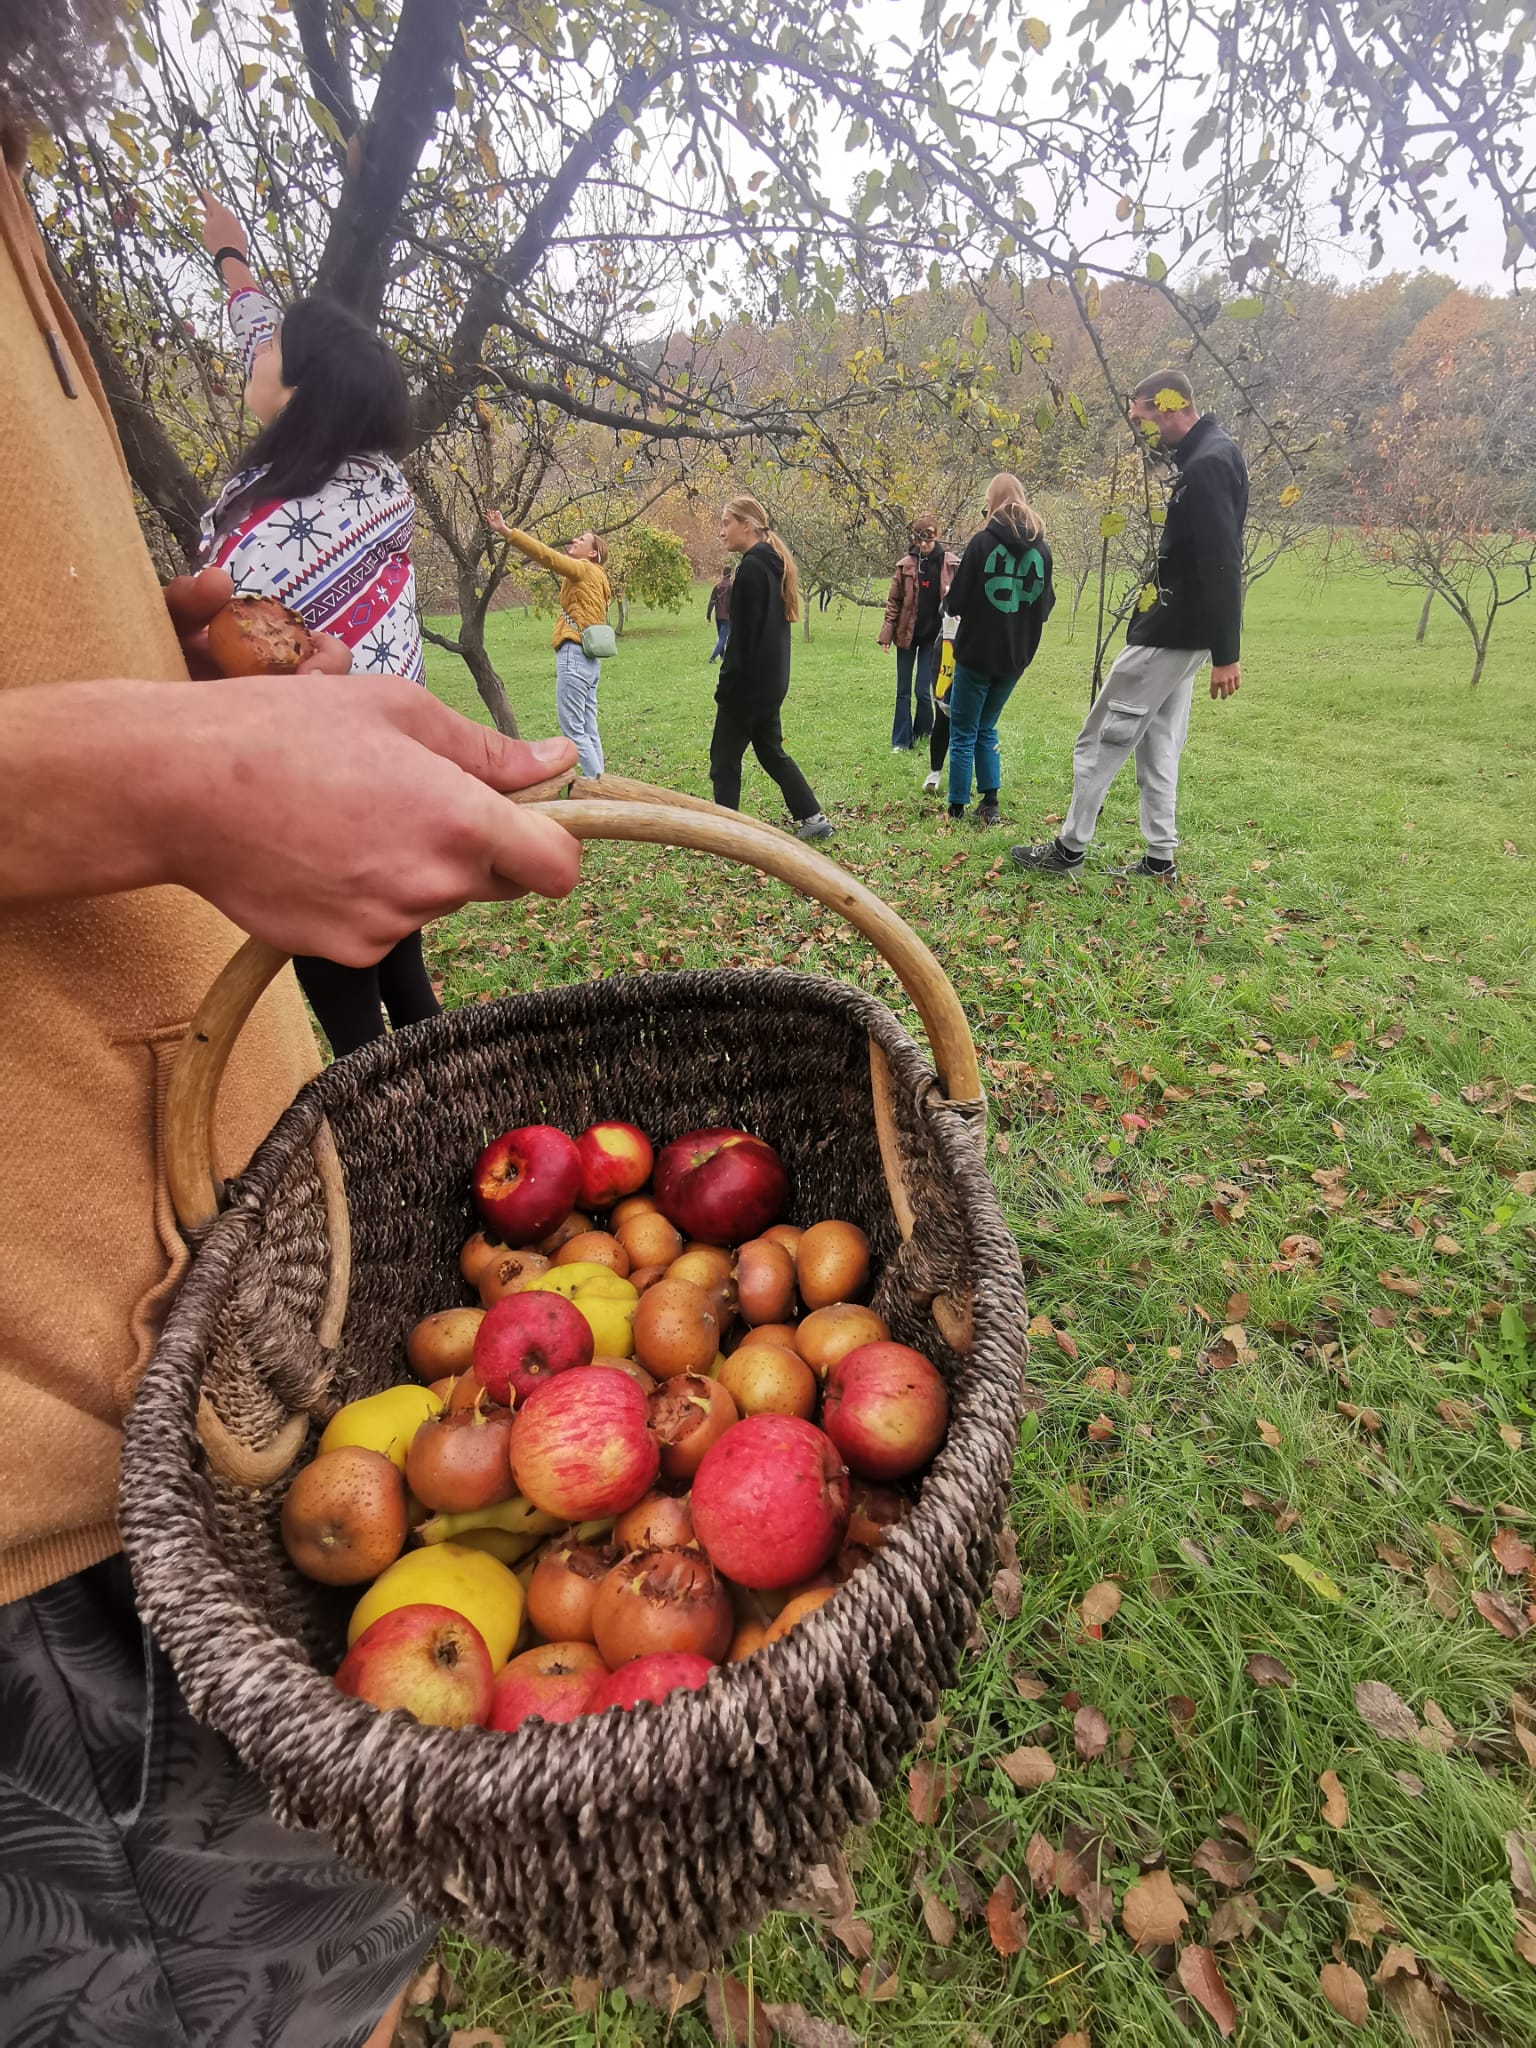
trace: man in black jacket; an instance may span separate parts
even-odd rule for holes
[[[1181,371],[1167,369],[1143,380],[1133,392],[1129,417],[1169,451],[1176,473],[1158,551],[1155,602],[1138,614],[1075,743],[1073,801],[1059,836],[1044,844],[1012,848],[1012,862],[1031,873],[1080,873],[1109,787],[1128,756],[1135,755],[1145,853],[1141,861],[1112,873],[1172,880],[1176,875],[1176,803],[1179,762],[1187,736],[1194,679],[1208,660],[1211,664],[1211,696],[1225,699],[1240,688],[1239,656],[1242,602],[1242,533],[1248,502],[1248,475],[1240,450],[1214,417],[1197,413],[1189,380]]]

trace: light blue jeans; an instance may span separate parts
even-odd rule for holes
[[[603,775],[604,757],[597,722],[597,697],[601,664],[586,657],[578,641],[565,641],[556,649],[556,714],[560,732],[577,746],[579,773],[588,778]]]
[[[997,730],[999,718],[1019,679],[1018,675],[988,675],[973,670],[956,661],[950,697],[949,804],[964,806],[970,800],[973,764],[978,791],[994,794],[1000,786],[1001,764]]]

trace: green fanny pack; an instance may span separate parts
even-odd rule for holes
[[[615,630],[606,622],[579,629],[571,617],[562,611],[561,617],[567,625],[580,632],[580,645],[585,658],[598,662],[615,657],[619,648]]]

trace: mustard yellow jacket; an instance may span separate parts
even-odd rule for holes
[[[560,580],[561,616],[557,617],[551,644],[556,648],[568,641],[580,642],[583,629],[605,622],[612,595],[609,579],[602,565],[560,553],[524,531],[508,527],[506,536],[511,545],[533,562],[555,574]]]

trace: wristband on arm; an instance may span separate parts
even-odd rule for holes
[[[224,262],[230,258],[246,263],[248,259],[245,252],[231,246],[224,246],[214,253],[212,261],[215,272],[222,283],[222,267]]]

